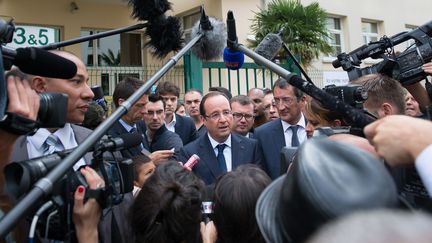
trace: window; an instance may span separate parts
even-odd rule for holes
[[[340,18],[332,17],[328,17],[326,21],[326,26],[327,30],[329,33],[329,37],[327,42],[334,48],[334,52],[329,55],[335,57],[336,56],[341,53],[342,53],[343,49],[343,34],[341,24],[341,20]]]
[[[363,42],[364,44],[368,44],[369,42],[373,42],[378,41],[379,37],[379,33],[378,24],[377,22],[370,22],[362,21],[362,34]]]
[[[181,18],[184,32],[184,36],[185,40],[190,40],[191,38],[191,32],[192,28],[196,22],[200,20],[200,17],[201,15],[198,9],[197,12],[192,13],[184,16]]]
[[[142,38],[140,33],[123,33],[116,35],[89,41],[81,44],[81,56],[84,63],[88,66],[142,66],[142,52],[141,48]],[[81,36],[86,36],[97,33],[104,32],[100,30],[81,30]]]

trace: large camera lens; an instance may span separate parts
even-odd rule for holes
[[[41,93],[40,96],[40,107],[38,113],[38,122],[40,123],[40,127],[49,128],[63,127],[66,123],[66,119],[68,100],[68,95],[61,93]]]
[[[365,89],[361,86],[353,86],[353,95],[354,101],[358,103],[362,103],[367,100],[368,96],[367,90]]]

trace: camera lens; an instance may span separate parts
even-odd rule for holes
[[[51,128],[59,127],[63,127],[66,121],[67,108],[68,102],[68,95],[61,93],[41,93],[40,96],[40,107],[38,113],[38,122],[40,123],[40,127]]]

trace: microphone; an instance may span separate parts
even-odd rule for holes
[[[283,41],[279,34],[272,33],[268,33],[262,40],[256,48],[255,51],[258,54],[269,60],[273,60],[274,58],[278,53],[282,46]],[[258,61],[254,61],[259,65],[263,66],[263,63],[261,63],[257,60]]]
[[[211,219],[213,212],[213,206],[214,188],[215,184],[211,184],[206,186],[206,192],[203,198],[201,206],[202,217],[202,221],[206,224],[213,219]]]
[[[67,79],[73,78],[77,72],[77,67],[74,62],[55,54],[35,47],[12,49],[5,47],[1,47],[3,52],[3,56],[10,61],[22,71],[29,74],[52,78]]]
[[[180,50],[184,41],[182,37],[183,35],[179,19],[172,16],[167,17],[163,14],[171,8],[171,3],[165,0],[144,1],[142,0],[129,0],[128,3],[133,8],[132,17],[142,21],[147,21],[146,34],[151,38],[145,45],[146,47],[150,47],[150,50],[153,55],[159,58],[164,58],[169,52]]]
[[[193,154],[183,166],[185,168],[191,171],[194,166],[199,162],[200,158],[198,155],[194,154]]]
[[[192,39],[201,34],[203,35],[199,41],[190,49],[200,60],[211,60],[219,58],[222,54],[224,48],[224,44],[226,36],[225,26],[223,22],[216,19],[217,18],[209,17],[205,14],[204,8],[201,8],[201,19],[195,23],[192,29],[191,34],[191,39]]]
[[[18,162],[13,162],[7,165],[4,170],[8,192],[9,192],[13,195],[21,195],[29,190],[32,185],[38,180],[44,176],[61,162],[66,157],[75,150],[75,148],[57,152],[52,154]],[[99,149],[115,151],[137,146],[142,142],[142,135],[135,133],[126,133],[114,138],[111,137],[101,140],[100,144],[92,148],[91,151]]]
[[[235,49],[238,44],[238,41],[236,33],[236,29],[235,20],[232,11],[228,11],[227,18],[227,46],[224,50],[224,52],[223,59],[226,67],[231,70],[237,70],[241,68],[244,63],[244,53]]]

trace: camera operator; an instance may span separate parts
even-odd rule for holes
[[[39,97],[35,91],[31,88],[28,82],[12,71],[6,76],[7,80],[7,89],[9,101],[8,107],[7,111],[13,113],[17,114],[21,116],[32,120],[36,120],[39,107]],[[0,147],[1,161],[1,171],[3,171],[3,167],[9,160],[16,140],[19,136],[15,134],[2,129],[0,129],[0,136],[2,143]]]

